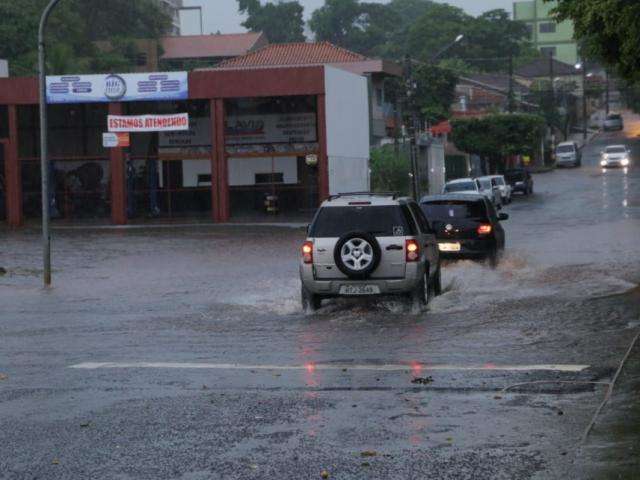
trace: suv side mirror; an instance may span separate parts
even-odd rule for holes
[[[306,228],[306,232],[308,236],[309,235],[311,227],[311,224],[307,224]]]
[[[505,213],[499,213],[498,218],[501,221],[505,221],[509,219],[509,215]]]

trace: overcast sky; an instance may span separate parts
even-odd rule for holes
[[[237,11],[237,0],[184,0],[185,6],[202,6],[203,12],[203,25],[204,33],[214,33],[219,30],[223,33],[232,33],[244,31],[240,24],[243,20]],[[513,0],[448,0],[446,3],[464,8],[469,13],[473,15],[477,15],[485,11],[497,8],[502,8],[511,13]],[[305,17],[308,18],[314,10],[324,4],[324,0],[299,0],[305,9]],[[196,22],[189,22],[188,34],[200,32],[191,31]],[[385,0],[368,0],[381,3],[385,3]]]

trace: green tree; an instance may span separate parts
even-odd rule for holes
[[[276,3],[268,2],[263,6],[259,0],[238,0],[238,4],[240,13],[247,15],[247,19],[241,24],[247,29],[254,32],[263,31],[271,43],[278,43],[301,42],[305,41],[304,31],[303,6],[297,1],[283,1]]]
[[[361,2],[357,0],[326,0],[324,5],[313,12],[309,25],[318,41],[327,41],[348,49],[367,55],[372,55],[390,40],[399,19],[389,7],[381,4]]]
[[[504,167],[504,160],[506,156],[519,154],[528,155],[534,155],[541,139],[544,135],[545,121],[541,116],[526,114],[493,114],[480,118],[472,118],[456,119],[452,121],[452,129],[451,139],[458,149],[465,152],[478,155],[489,163],[490,172],[502,171]]]
[[[108,0],[64,0],[56,8],[51,17],[47,30],[47,43],[49,47],[48,66],[49,73],[78,73],[107,71],[117,68],[125,69],[134,66],[136,49],[133,42],[135,38],[157,39],[171,28],[171,18],[154,0]],[[0,16],[3,20],[0,24],[0,57],[8,59],[12,72],[18,75],[34,75],[37,71],[37,32],[40,15],[48,2],[44,0],[0,0]],[[96,46],[97,41],[112,41],[112,49],[106,54]]]
[[[449,117],[451,106],[455,98],[455,90],[458,80],[457,75],[450,70],[442,69],[433,65],[423,64],[414,69],[414,76],[417,86],[415,100],[418,109],[422,118],[431,124],[437,123]]]
[[[458,50],[458,55],[464,56],[467,62],[472,64],[480,70],[490,72],[507,72],[509,67],[509,57],[513,57],[515,63],[530,61],[538,55],[537,51],[532,45],[529,39],[529,33],[525,23],[511,20],[509,13],[502,9],[494,9],[486,12],[469,22],[468,29],[465,33],[466,40],[464,47]]]
[[[559,0],[558,4],[554,11],[557,15],[559,20],[571,20],[574,25],[576,38],[582,45],[587,56],[599,59],[615,69],[622,78],[632,82],[640,82],[640,50],[639,46],[640,32],[640,2],[627,0]]]

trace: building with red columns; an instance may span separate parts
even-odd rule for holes
[[[195,71],[188,73],[188,95],[184,99],[165,101],[103,101],[49,105],[49,148],[52,215],[60,221],[86,221],[121,224],[151,216],[172,218],[200,216],[218,222],[267,219],[266,199],[275,203],[283,219],[308,218],[321,200],[336,192],[369,189],[369,109],[366,78],[332,66],[293,66],[275,68]],[[0,220],[13,227],[40,216],[40,174],[37,78],[1,78],[0,86]],[[103,148],[101,135],[107,131],[107,115],[189,113],[191,127],[187,132],[131,133],[129,147]]]

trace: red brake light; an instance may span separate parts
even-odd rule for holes
[[[303,243],[302,248],[302,254],[303,262],[306,264],[312,264],[313,262],[313,243],[309,241],[307,241]]]
[[[485,235],[490,234],[492,230],[492,226],[489,224],[481,224],[480,226],[479,224],[477,231],[479,235]]]
[[[405,248],[406,254],[406,262],[415,262],[419,260],[420,254],[420,250],[419,245],[417,241],[413,239],[408,239],[410,240],[406,240],[406,244]]]

